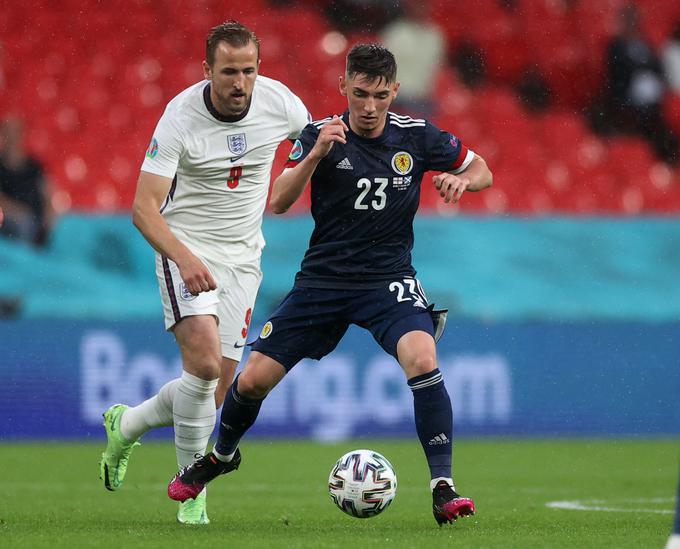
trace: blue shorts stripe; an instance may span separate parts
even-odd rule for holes
[[[174,286],[168,260],[166,257],[162,257],[162,261],[164,276],[172,308],[174,318],[176,322],[179,322],[182,318],[179,308],[174,288]]]

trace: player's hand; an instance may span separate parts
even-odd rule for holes
[[[346,133],[349,129],[342,119],[334,115],[332,120],[321,127],[318,137],[310,155],[318,158],[322,158],[328,155],[335,142],[346,144]]]
[[[214,290],[218,287],[211,273],[204,263],[193,254],[189,254],[178,260],[177,264],[180,271],[180,275],[188,291],[193,295],[198,295],[199,293]]]
[[[457,203],[460,199],[463,193],[468,187],[470,184],[470,180],[465,177],[461,177],[448,173],[441,173],[433,177],[433,181],[436,188],[440,191],[440,196],[444,198],[444,202],[449,203]]]

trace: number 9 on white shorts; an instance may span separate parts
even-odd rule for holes
[[[170,330],[183,318],[188,316],[211,315],[218,319],[222,356],[239,361],[243,352],[257,294],[262,277],[258,262],[239,264],[218,264],[201,258],[211,272],[217,283],[217,289],[196,295],[190,294],[180,276],[178,266],[169,259],[156,254],[156,271],[164,313],[166,330]]]

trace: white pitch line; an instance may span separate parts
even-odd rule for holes
[[[589,511],[618,512],[666,514],[672,514],[676,511],[669,509],[626,508],[609,506],[607,500],[573,500],[569,501],[554,501],[546,503],[546,507],[566,510]],[[625,500],[626,502],[639,504],[650,503],[656,504],[663,503],[673,503],[675,498],[638,498]]]

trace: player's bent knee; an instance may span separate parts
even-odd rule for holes
[[[265,398],[268,394],[285,375],[285,370],[271,359],[253,351],[243,372],[239,375],[237,389],[240,394],[246,397],[259,400]]]
[[[273,385],[268,380],[261,377],[244,371],[239,377],[237,389],[239,394],[251,399],[258,400],[264,399],[273,387]]]
[[[409,378],[429,373],[436,369],[437,365],[435,357],[430,355],[423,355],[415,357],[403,366],[408,378]]]
[[[184,365],[184,369],[191,374],[205,380],[219,379],[221,363],[220,357],[204,354],[204,355],[185,360]]]

